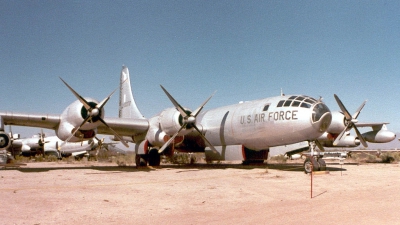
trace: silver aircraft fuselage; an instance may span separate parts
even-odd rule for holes
[[[330,111],[327,106],[323,103],[307,96],[298,95],[292,96],[280,96],[258,100],[251,101],[209,110],[199,115],[197,122],[201,125],[207,139],[215,146],[236,145],[242,145],[249,149],[256,150],[268,149],[269,147],[289,144],[307,140],[312,140],[318,138],[329,127],[332,117]]]

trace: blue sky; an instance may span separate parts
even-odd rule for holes
[[[60,114],[75,98],[58,77],[63,77],[79,94],[101,100],[118,87],[121,65],[127,65],[131,74],[131,83],[136,101],[144,116],[149,117],[172,105],[159,86],[161,84],[184,106],[194,109],[216,90],[217,92],[204,109],[255,99],[279,95],[281,87],[286,94],[304,94],[316,97],[322,96],[331,110],[340,110],[332,95],[337,94],[352,114],[364,100],[369,99],[358,119],[362,122],[390,122],[387,128],[400,133],[399,108],[400,64],[400,1],[191,1],[0,1],[0,44],[1,110],[23,112]],[[118,116],[118,94],[116,93],[106,105],[106,116],[114,117]],[[23,133],[27,129],[14,127],[17,132]]]

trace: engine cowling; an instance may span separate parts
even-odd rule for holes
[[[345,124],[345,118],[343,114],[339,112],[335,111],[330,113],[332,114],[332,120],[330,125],[328,129],[327,130],[328,133],[336,133],[338,134],[342,132],[346,125]]]
[[[88,116],[90,112],[87,110],[79,100],[77,100],[69,105],[63,112],[60,117],[60,126],[56,130],[56,134],[61,140],[65,140],[69,138],[74,131],[75,128],[80,127],[80,130],[76,132],[69,142],[78,142],[83,140],[87,140],[92,138],[96,135],[97,131],[97,127],[101,124],[100,118],[104,118],[104,107],[99,110],[97,108],[92,110],[98,110],[96,116],[91,117],[86,123],[82,124],[82,123]],[[94,99],[90,98],[86,98],[86,100],[90,106],[95,107],[98,102]]]
[[[326,147],[356,147],[360,145],[360,141],[357,137],[353,136],[343,136],[337,144],[338,145],[333,145],[333,140],[329,141],[323,141],[323,145]]]
[[[146,135],[146,140],[153,146],[161,146],[168,141],[169,137],[165,132],[159,129],[149,129],[149,130]]]
[[[73,131],[75,128],[75,126],[70,123],[64,122],[66,123],[60,123],[60,125],[56,131],[56,134],[59,139],[64,140],[68,139],[71,135]],[[73,142],[79,142],[83,140],[91,139],[95,137],[97,133],[97,129],[92,129],[90,130],[80,130],[76,132],[74,137],[73,137],[68,141]]]
[[[10,146],[11,142],[10,136],[6,133],[2,131],[0,131],[0,150],[4,150],[8,148]]]
[[[174,108],[170,108],[161,112],[159,116],[159,123],[161,130],[165,132],[167,135],[171,136],[175,134],[175,133],[179,131],[183,123],[183,119],[179,112]],[[190,132],[190,129],[182,129],[179,135],[184,135]],[[190,110],[186,109],[184,109],[188,112],[190,112]]]
[[[370,131],[362,134],[362,135],[366,141],[373,143],[386,143],[391,141],[395,139],[396,137],[396,136],[393,132],[386,130],[377,130],[375,131]]]

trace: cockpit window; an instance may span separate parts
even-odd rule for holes
[[[313,104],[314,103],[316,102],[310,99],[305,99],[305,102]]]
[[[284,104],[284,107],[287,107],[291,105],[292,101],[291,100],[287,100]]]
[[[297,101],[293,101],[292,105],[290,106],[294,107],[298,107],[299,106],[301,102]]]
[[[300,106],[304,108],[309,108],[312,106],[310,104],[303,102]]]
[[[282,100],[278,103],[277,107],[290,107],[288,106],[294,107],[298,107],[309,108],[313,105],[318,102],[317,100],[311,97],[305,96],[291,96],[286,100]]]
[[[267,111],[270,105],[271,104],[268,104],[264,106],[263,111]]]

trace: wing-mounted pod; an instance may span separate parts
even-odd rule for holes
[[[387,129],[385,124],[380,124],[382,125],[374,126],[373,127],[373,131],[370,131],[362,134],[366,141],[374,143],[386,143],[391,141],[395,139],[396,138],[396,134],[388,130]]]

